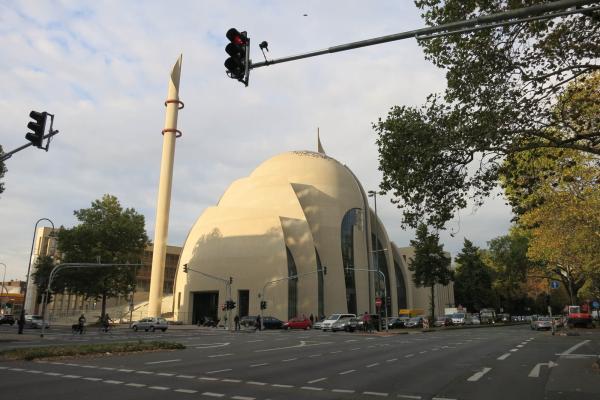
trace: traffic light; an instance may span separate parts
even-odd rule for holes
[[[235,79],[243,83],[247,86],[249,77],[250,67],[249,51],[250,45],[250,41],[245,31],[240,33],[237,29],[232,28],[227,31],[226,36],[230,42],[225,49],[226,52],[230,57],[226,59],[224,64],[227,69],[227,73],[230,78]]]
[[[260,309],[263,310],[267,308],[267,302],[265,301],[261,301],[260,305]]]
[[[28,132],[24,137],[31,142],[34,147],[42,148],[43,139],[46,125],[47,113],[43,112],[31,111],[29,115],[34,121],[30,121],[26,126],[34,132]]]
[[[183,266],[183,271],[184,273],[188,273],[188,266],[189,265],[185,264]]]
[[[235,302],[231,300],[227,300],[226,303],[226,309],[228,310],[232,310],[236,308],[236,302]]]

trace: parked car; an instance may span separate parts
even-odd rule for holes
[[[356,329],[356,326],[358,326],[358,320],[354,317],[343,317],[345,318],[341,318],[334,323],[332,324],[331,329],[332,332],[341,331],[348,331]],[[349,325],[353,322],[351,321],[356,319],[354,329]]]
[[[342,318],[356,318],[356,314],[345,314],[337,313],[331,315],[324,320],[322,324],[322,330],[324,331],[331,330],[332,327],[335,322]]]
[[[452,323],[455,325],[464,325],[465,323],[466,314],[464,313],[455,313],[451,316],[452,320]]]
[[[405,324],[410,319],[406,317],[393,317],[388,319],[388,328],[391,329],[405,328]]]
[[[482,323],[477,315],[471,315],[471,316],[466,318],[465,321],[465,325],[479,325]]]
[[[290,329],[305,329],[303,330],[311,329],[312,325],[311,321],[307,318],[306,317],[302,318],[293,318],[283,324],[283,329],[289,330]]]
[[[281,329],[283,326],[283,321],[271,316],[264,316],[262,320],[262,322],[264,329]]]
[[[531,321],[531,329],[534,330],[546,329],[548,330],[552,329],[552,320],[550,317],[544,316],[539,316]]]
[[[423,326],[423,317],[412,317],[405,323],[406,328],[422,328]]]
[[[160,330],[164,332],[168,329],[168,325],[167,321],[163,318],[157,317],[147,317],[149,318],[144,318],[138,321],[134,321],[130,326],[134,331],[138,331],[138,330],[142,329],[147,332],[148,331],[154,332],[156,330]]]
[[[312,327],[314,329],[322,329],[322,324],[324,320],[318,320],[320,321],[315,321]]]
[[[455,325],[453,323],[453,318],[450,316],[438,316],[434,322],[433,326],[438,327],[443,327]]]
[[[13,315],[11,314],[5,314],[0,317],[0,325],[3,324],[8,324],[12,326],[15,322],[15,319]]]
[[[25,315],[25,321],[24,328],[28,328],[41,329],[43,325],[46,329],[50,328],[48,321],[43,321],[43,319],[41,315]]]

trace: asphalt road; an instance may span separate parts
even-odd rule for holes
[[[43,399],[183,399],[205,399],[216,398],[242,400],[309,399],[529,399],[600,399],[600,373],[591,366],[600,353],[600,331],[582,331],[581,336],[552,336],[547,332],[533,332],[526,326],[507,327],[381,336],[311,331],[239,333],[211,330],[173,330],[163,333],[116,331],[109,335],[90,333],[80,337],[58,330],[43,339],[48,343],[106,341],[138,338],[175,340],[188,346],[185,350],[32,362],[0,362],[0,380],[3,394],[10,393],[12,399],[33,399],[43,393]],[[4,341],[1,346],[20,346],[24,344]],[[29,345],[38,345],[39,339],[33,340]]]

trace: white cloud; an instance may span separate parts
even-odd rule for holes
[[[84,208],[105,193],[117,195],[123,206],[133,207],[146,216],[148,235],[153,235],[165,100],[169,72],[180,53],[184,53],[180,96],[187,106],[179,113],[179,128],[184,132],[176,146],[169,243],[181,245],[193,223],[205,208],[214,205],[232,180],[246,176],[261,162],[283,151],[316,148],[316,130],[318,126],[326,152],[351,167],[367,189],[375,189],[381,179],[372,124],[395,104],[420,105],[428,93],[444,90],[444,73],[429,63],[413,39],[252,70],[249,88],[224,76],[224,34],[231,26],[247,30],[253,42],[252,59],[263,60],[257,42],[269,41],[269,57],[281,57],[424,26],[412,2],[310,1],[301,3],[265,1],[241,2],[183,1],[172,3],[157,1],[134,2],[24,1],[0,4],[0,87],[4,96],[0,99],[0,141],[6,152],[23,144],[29,110],[44,110],[56,114],[55,128],[60,130],[47,153],[30,147],[7,161],[6,190],[0,199],[0,261],[7,263],[9,278],[24,278],[34,222],[41,217],[49,217],[58,225],[70,226],[74,223],[73,210]],[[454,253],[462,247],[462,234],[479,244],[506,232],[510,215],[502,202],[490,201],[478,214],[461,216],[460,233],[453,238],[442,235],[446,248]],[[400,230],[400,214],[386,197],[378,200],[378,210],[392,237],[399,245],[407,245],[413,233]]]

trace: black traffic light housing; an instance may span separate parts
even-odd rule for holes
[[[228,310],[232,310],[236,308],[236,302],[231,300],[227,300],[229,301],[226,301],[226,309]]]
[[[24,137],[31,142],[34,147],[42,148],[43,141],[45,130],[48,113],[44,112],[31,111],[29,115],[34,121],[30,121],[27,126],[28,129],[32,130],[32,132],[28,132]]]
[[[265,310],[267,307],[267,302],[265,301],[261,301],[260,304],[260,308],[261,310]]]
[[[247,32],[244,31],[240,33],[237,29],[232,28],[227,31],[226,36],[230,43],[226,46],[225,50],[230,57],[226,59],[224,64],[227,69],[227,74],[230,78],[238,80],[248,86],[250,67],[251,62],[249,58],[250,51],[250,40],[247,36]]]

